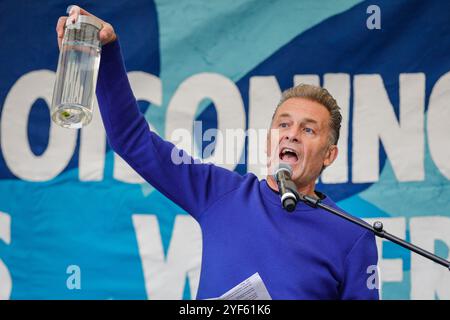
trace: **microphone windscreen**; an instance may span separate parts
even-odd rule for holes
[[[276,169],[274,174],[275,178],[277,177],[278,173],[279,173],[283,171],[287,171],[290,177],[292,174],[292,169],[291,165],[290,165],[286,163],[280,163]]]

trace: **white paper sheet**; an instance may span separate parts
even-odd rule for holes
[[[250,277],[245,280],[225,293],[221,296],[216,298],[208,299],[209,300],[272,300],[272,299],[264,283],[259,274],[260,273],[255,273]]]

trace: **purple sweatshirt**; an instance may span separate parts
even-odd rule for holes
[[[203,241],[201,273],[197,299],[218,297],[255,273],[259,273],[272,299],[378,299],[378,290],[369,288],[368,283],[374,283],[368,279],[372,274],[370,267],[377,264],[377,251],[373,233],[320,209],[314,209],[300,202],[293,213],[288,213],[281,207],[279,195],[269,187],[266,180],[259,181],[256,176],[250,173],[244,176],[211,164],[174,164],[171,159],[173,144],[162,139],[150,130],[144,116],[140,112],[128,80],[118,39],[103,47],[97,86],[97,95],[101,113],[110,146],[142,176],[145,180],[191,215],[201,226]],[[328,197],[324,196],[323,203],[335,207],[335,203]]]

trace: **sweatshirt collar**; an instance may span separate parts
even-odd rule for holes
[[[267,179],[262,179],[260,182],[260,187],[261,191],[266,199],[273,203],[278,205],[281,206],[280,197],[279,193],[271,188],[268,183]],[[328,204],[329,200],[329,199],[326,195],[319,191],[315,190],[315,193],[320,197],[321,201]],[[311,208],[303,202],[299,202],[296,210],[300,208],[305,208],[303,207]]]

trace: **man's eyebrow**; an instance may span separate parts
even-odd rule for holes
[[[318,124],[318,121],[314,119],[310,118],[305,118],[304,120],[303,118],[301,122],[304,123],[311,123]]]
[[[284,117],[288,117],[291,118],[292,116],[288,113],[283,113],[279,115],[278,114],[278,118]]]
[[[310,123],[316,124],[320,123],[316,120],[312,118],[305,118],[300,121],[303,123]],[[279,115],[278,114],[278,118],[292,118],[292,116],[288,113],[283,113]]]

